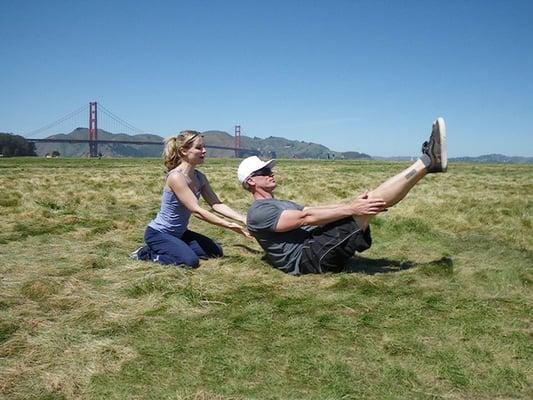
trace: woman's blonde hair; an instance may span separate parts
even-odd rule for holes
[[[191,147],[193,143],[196,138],[201,136],[200,132],[192,130],[183,130],[178,135],[165,139],[165,145],[163,155],[164,163],[168,171],[169,171],[177,167],[182,161],[182,152],[187,150]]]

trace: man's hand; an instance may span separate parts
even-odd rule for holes
[[[350,203],[350,206],[353,211],[353,214],[357,216],[370,215],[375,215],[381,212],[386,210],[386,204],[384,200],[380,198],[368,198],[368,191],[366,191],[358,196],[355,200]]]

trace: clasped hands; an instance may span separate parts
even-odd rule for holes
[[[375,215],[379,213],[387,210],[386,203],[383,199],[379,198],[369,198],[367,190],[350,203],[350,207],[351,207],[355,215]]]

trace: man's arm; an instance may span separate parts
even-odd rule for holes
[[[316,206],[310,207],[304,207],[304,211],[307,208],[324,209],[328,209],[341,207],[346,205],[346,203],[340,203],[336,204],[329,204]],[[360,198],[364,199],[368,198],[368,191],[366,191],[364,192],[356,198],[356,200]]]
[[[317,226],[322,225],[348,217],[366,215],[375,215],[383,210],[386,204],[382,199],[372,198],[369,199],[366,193],[364,193],[351,203],[338,205],[334,208],[330,208],[326,206],[316,207],[307,207],[302,210],[286,210],[282,212],[278,220],[275,230],[277,232],[285,232],[307,226]]]
[[[339,203],[340,204],[334,204],[322,205],[310,207],[304,207],[304,210],[308,208],[321,209],[332,209],[344,206],[347,204],[343,204]]]

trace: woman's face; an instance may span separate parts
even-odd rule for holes
[[[189,149],[185,150],[183,154],[183,159],[191,164],[196,165],[203,163],[206,155],[206,150],[204,146],[204,140],[202,136],[198,136],[192,143]]]

